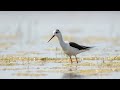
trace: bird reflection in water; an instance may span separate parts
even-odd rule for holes
[[[63,74],[62,79],[81,79],[85,77],[84,75],[78,75],[72,71],[76,71],[80,69],[80,66],[79,68],[77,64],[76,66],[71,65],[68,69],[68,71],[71,73],[65,73]]]

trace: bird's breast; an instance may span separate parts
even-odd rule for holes
[[[65,42],[64,44],[60,44],[63,50],[63,51],[67,52],[68,50],[68,46]]]
[[[70,45],[65,44],[67,45],[61,45],[62,48],[65,54],[70,55],[71,55],[71,50],[69,46]]]

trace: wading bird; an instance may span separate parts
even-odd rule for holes
[[[77,64],[78,62],[76,55],[80,53],[90,49],[91,48],[93,47],[91,47],[80,45],[76,44],[78,43],[72,42],[64,41],[62,37],[62,35],[60,31],[61,30],[55,29],[57,30],[53,31],[53,35],[48,42],[54,37],[56,36],[57,37],[62,48],[65,54],[67,54],[70,58],[71,63],[73,63],[71,57],[71,56],[75,56],[76,60]]]

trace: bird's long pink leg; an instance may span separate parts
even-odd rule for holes
[[[78,63],[77,57],[75,55],[76,61]]]
[[[71,65],[73,63],[71,57],[70,55],[70,57]]]

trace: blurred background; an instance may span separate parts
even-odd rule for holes
[[[81,45],[94,46],[96,47],[92,50],[94,51],[79,54],[83,56],[90,55],[100,55],[104,56],[113,55],[119,55],[120,47],[120,39],[119,41],[120,35],[120,12],[118,11],[0,11],[0,55],[6,55],[27,56],[32,56],[37,57],[35,56],[46,57],[64,57],[64,55],[62,51],[58,41],[56,37],[48,43],[47,42],[51,37],[53,33],[52,33],[55,29],[59,29],[62,33],[64,40],[71,41],[73,41]]]

